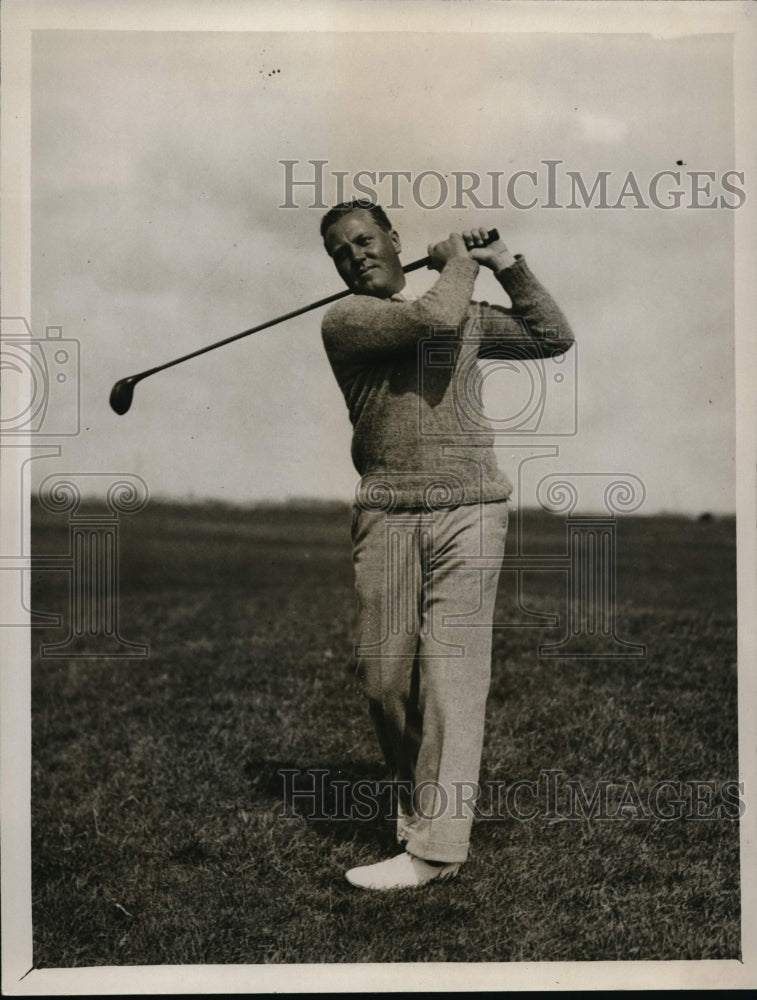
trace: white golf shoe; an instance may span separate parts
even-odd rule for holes
[[[354,886],[365,889],[384,890],[417,887],[434,880],[448,879],[456,875],[460,867],[460,863],[430,864],[420,858],[405,852],[392,858],[375,864],[354,868],[346,872],[347,881]]]

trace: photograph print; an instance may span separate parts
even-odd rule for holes
[[[744,484],[736,415],[745,414],[737,306],[752,161],[741,140],[743,41],[726,19],[742,5],[640,5],[621,20],[602,2],[550,17],[536,4],[373,4],[309,18],[207,3],[175,20],[156,13],[46,20],[32,3],[27,40],[28,214],[16,238],[26,250],[28,295],[3,291],[1,472],[17,535],[4,535],[6,665],[29,770],[18,769],[30,830],[22,935],[4,960],[4,988],[16,995],[111,970],[108,990],[171,990],[177,967],[197,967],[199,990],[280,988],[399,989],[430,980],[482,989],[559,988],[547,971],[562,962],[575,985],[617,984],[735,983],[754,972],[741,924],[751,898],[739,838],[749,819],[744,761],[746,622],[737,620],[737,558],[743,551]],[[6,26],[21,32],[18,5],[11,4]]]

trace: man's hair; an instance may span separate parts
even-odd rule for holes
[[[333,207],[323,216],[320,227],[321,237],[325,239],[326,233],[331,226],[344,216],[356,210],[364,210],[369,211],[378,226],[388,232],[392,231],[392,226],[382,207],[378,204],[366,199],[353,198],[349,201],[341,203]]]

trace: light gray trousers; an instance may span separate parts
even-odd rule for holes
[[[410,853],[430,861],[461,862],[467,859],[483,742],[486,701],[490,682],[493,611],[509,516],[506,500],[431,511],[408,509],[389,513],[354,507],[352,530],[358,609],[358,637],[356,664],[382,751],[393,776],[405,790],[397,831]]]

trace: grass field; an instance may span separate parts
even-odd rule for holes
[[[673,959],[737,958],[740,953],[738,810],[723,800],[722,784],[737,777],[735,531],[733,519],[627,518],[618,523],[618,635],[648,647],[644,659],[549,659],[537,656],[537,644],[559,640],[562,628],[497,628],[482,780],[506,787],[519,780],[535,781],[541,793],[551,780],[558,800],[529,820],[506,813],[480,819],[474,827],[471,858],[457,881],[394,894],[361,893],[344,882],[343,870],[393,853],[393,829],[390,820],[312,819],[286,801],[282,769],[325,771],[317,803],[331,814],[340,813],[341,782],[385,777],[364,705],[350,673],[354,618],[348,508],[339,505],[242,510],[154,503],[121,523],[121,632],[125,639],[150,643],[149,659],[42,659],[38,644],[63,639],[65,628],[33,631],[33,912],[36,967],[152,964]],[[565,520],[524,510],[518,524],[525,551],[559,553],[565,551]],[[566,577],[559,572],[532,572],[523,578],[526,607],[566,615]],[[611,783],[612,818],[565,816],[566,781],[579,782],[588,796],[603,781]],[[35,609],[66,613],[66,575],[39,571],[32,582]],[[49,554],[66,552],[67,520],[35,512],[34,551]],[[503,573],[496,615],[500,624],[518,620],[514,574]],[[663,779],[676,783],[663,791],[667,820],[646,810],[650,790]]]

